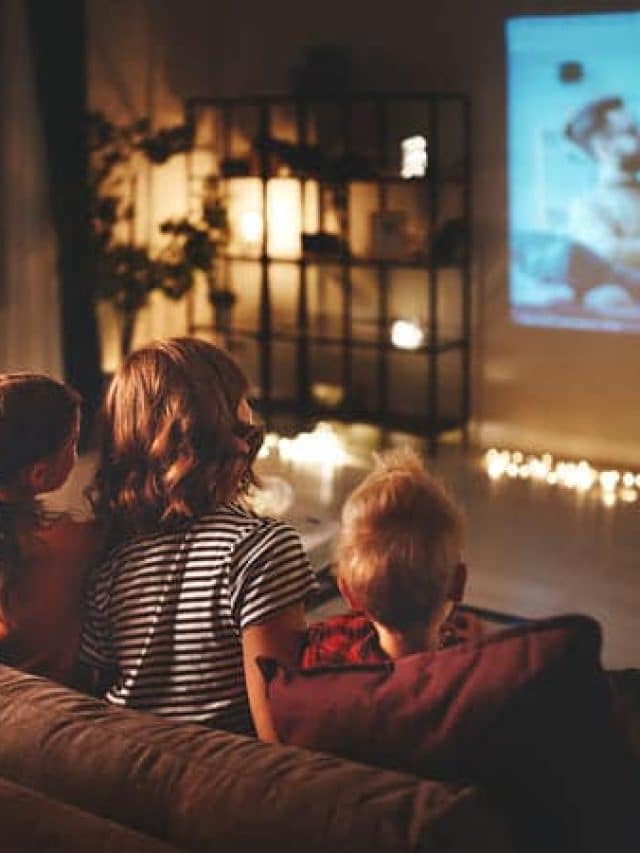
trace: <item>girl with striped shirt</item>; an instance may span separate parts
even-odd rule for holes
[[[256,659],[261,654],[293,663],[304,623],[303,600],[313,587],[315,579],[297,533],[284,523],[255,516],[242,504],[248,488],[255,481],[253,465],[263,434],[251,424],[251,412],[246,399],[248,383],[240,369],[225,352],[202,340],[182,338],[156,342],[129,355],[115,375],[105,401],[101,458],[91,493],[96,516],[104,525],[111,550],[89,581],[80,658],[106,676],[105,699],[115,704],[145,710],[176,720],[190,721],[276,740]]]

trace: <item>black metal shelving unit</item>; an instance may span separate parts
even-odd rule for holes
[[[261,181],[262,238],[255,254],[230,249],[223,258],[228,273],[241,264],[260,265],[259,303],[252,323],[234,323],[228,331],[228,345],[241,349],[243,340],[256,342],[258,355],[258,404],[268,424],[280,410],[306,419],[321,415],[346,420],[363,420],[424,434],[433,450],[443,432],[459,428],[465,437],[470,414],[471,252],[471,122],[469,97],[463,94],[425,93],[363,93],[331,98],[282,96],[189,99],[185,105],[186,119],[194,129],[195,144],[187,159],[190,206],[196,208],[201,184],[195,165],[198,155],[208,155],[213,173],[222,185],[249,177]],[[331,254],[300,252],[298,257],[275,257],[269,253],[267,218],[269,180],[283,176],[283,167],[265,141],[281,140],[283,127],[290,151],[326,155],[329,161],[356,156],[368,164],[369,172],[326,176],[303,164],[286,165],[286,175],[300,181],[300,221],[304,222],[309,181],[317,182],[319,231],[323,231],[327,197],[338,190],[342,195],[335,234],[340,249]],[[377,212],[393,210],[398,201],[389,201],[399,186],[415,192],[425,234],[423,248],[391,257],[352,251],[353,227],[362,215],[352,197],[353,186],[365,187],[376,200]],[[404,271],[419,276],[424,302],[424,342],[410,351],[397,349],[390,341],[391,297],[395,277]],[[310,302],[310,269],[339,271],[341,302],[336,329],[329,333],[316,330]],[[341,402],[329,408],[313,397],[315,375],[310,350],[325,347],[340,352],[338,374],[332,377],[342,390]],[[399,139],[409,133],[423,135],[428,140],[429,166],[425,177],[405,179],[398,174]],[[284,267],[298,271],[294,323],[279,322],[274,311],[274,276]],[[391,394],[401,380],[393,373],[398,360],[408,359],[403,368],[404,380],[420,373],[414,405],[395,406]],[[354,300],[354,274],[369,275],[370,301],[376,318],[369,326],[358,318]],[[288,366],[294,371],[293,393],[279,394],[275,347],[290,344],[295,355]],[[434,247],[446,221],[456,220],[454,257],[439,256]],[[368,397],[359,390],[357,376],[363,352],[373,355],[372,392]],[[207,334],[215,331],[215,320],[204,321],[191,312],[191,334]],[[442,305],[456,290],[455,322],[442,326]],[[324,114],[332,115],[330,142],[323,141],[322,122]],[[441,363],[446,354],[454,355],[458,363],[446,376]],[[372,116],[369,131],[362,135],[362,110]],[[413,118],[398,121],[405,107]],[[242,300],[242,289],[235,287],[237,299]],[[447,196],[455,199],[453,214]],[[242,140],[238,157],[236,140]]]

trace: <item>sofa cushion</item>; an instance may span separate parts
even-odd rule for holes
[[[0,774],[6,778],[185,849],[242,853],[277,850],[342,853],[427,850],[462,853],[472,849],[502,853],[511,849],[505,838],[504,825],[478,788],[446,785],[397,773],[381,771],[332,757],[284,746],[265,744],[237,735],[169,721],[143,713],[112,707],[36,677],[0,667]]]
[[[595,850],[619,830],[607,830],[611,818],[627,821],[628,811],[611,794],[619,779],[601,784],[598,773],[619,773],[628,779],[629,769],[610,724],[609,693],[599,661],[601,639],[598,624],[585,616],[569,616],[514,627],[480,640],[379,664],[320,667],[291,673],[273,661],[262,661],[277,732],[284,742],[326,751],[379,766],[412,772],[421,777],[482,783],[498,794],[511,819],[519,840],[530,844],[532,849],[551,849],[561,835],[567,850]]]

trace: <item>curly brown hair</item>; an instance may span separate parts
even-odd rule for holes
[[[255,480],[253,462],[262,442],[262,431],[239,420],[238,407],[248,391],[248,380],[233,359],[223,350],[201,339],[184,337],[157,341],[135,351],[124,360],[114,376],[107,393],[103,409],[101,458],[89,494],[96,515],[105,525],[109,545],[114,546],[133,536],[180,526],[215,509],[218,505],[240,499]]]

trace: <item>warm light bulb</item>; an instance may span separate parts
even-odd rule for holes
[[[391,341],[394,346],[400,349],[411,350],[417,349],[424,343],[424,333],[420,326],[410,321],[404,320],[396,320],[391,327]]]

